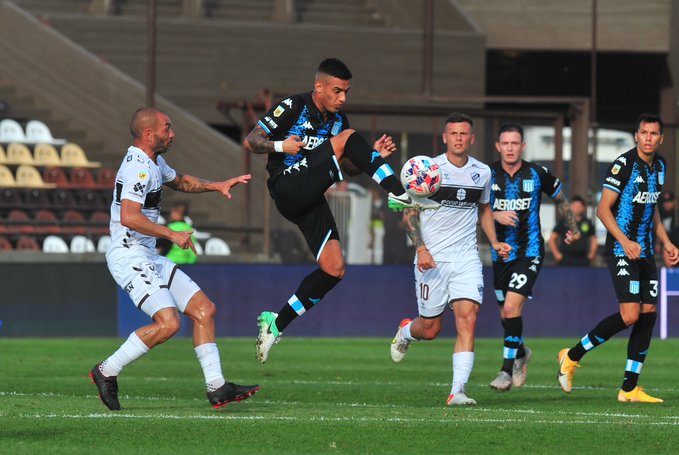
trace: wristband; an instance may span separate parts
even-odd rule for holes
[[[284,153],[283,146],[283,141],[274,141],[274,148],[275,152],[282,153]]]

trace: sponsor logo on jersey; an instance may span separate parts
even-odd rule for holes
[[[457,200],[461,201],[465,200],[466,196],[466,192],[463,188],[459,188],[456,194]]]
[[[480,174],[476,173],[477,172],[472,172],[471,174],[471,178],[474,182],[474,183],[478,184],[480,180]]]
[[[341,130],[342,125],[341,121],[335,121],[333,124],[331,131],[331,135],[334,136],[336,136]]]
[[[315,148],[321,144],[327,139],[325,138],[321,138],[314,136],[305,136],[302,141],[306,143],[306,144],[304,148],[308,150],[311,150]]]
[[[632,202],[643,204],[654,204],[657,202],[660,192],[637,192]]]
[[[292,100],[289,98],[286,99],[281,102],[286,105],[290,108],[292,108]]]
[[[494,210],[504,211],[509,210],[529,210],[531,202],[531,198],[521,198],[519,199],[495,199],[492,209]]]
[[[617,274],[617,276],[628,276],[630,275],[628,271],[625,269],[620,269]]]
[[[621,259],[616,263],[617,267],[624,267],[629,265],[629,264],[625,259]]]
[[[268,125],[272,128],[274,128],[274,129],[278,127],[278,125],[271,117],[267,116],[265,116],[265,120]]]
[[[302,125],[302,127],[306,129],[310,129],[312,130],[314,129],[311,123],[307,120]]]
[[[627,161],[625,157],[623,156],[619,156],[621,157],[618,157],[616,161],[618,161],[624,164],[625,166],[627,163]]]
[[[148,178],[148,173],[143,171],[138,173],[138,178],[141,180],[147,180]]]
[[[621,185],[621,182],[618,180],[610,176],[606,178],[605,181],[614,185],[619,186]]]
[[[640,290],[639,281],[630,281],[629,288],[630,293],[633,294],[638,294]]]
[[[636,183],[645,183],[645,182],[642,176],[637,176],[635,180],[633,181]]]
[[[491,187],[491,190],[494,191],[501,191],[501,189],[497,184],[493,183]]]
[[[658,173],[658,181],[660,185],[664,185],[665,181],[665,173],[661,171],[661,172]]]
[[[280,117],[280,115],[282,115],[285,109],[283,106],[279,105],[274,111],[273,113],[274,117]]]
[[[616,164],[612,167],[611,172],[612,174],[617,175],[619,172],[621,168],[621,166],[617,164]]]
[[[523,180],[522,183],[522,187],[524,192],[532,192],[534,189],[534,182],[531,178],[530,180]]]

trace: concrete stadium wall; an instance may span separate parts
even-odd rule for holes
[[[117,288],[103,264],[0,264],[0,274],[4,277],[3,295],[0,299],[0,337],[128,336],[131,331],[147,323],[149,319],[130,303],[126,294]],[[390,338],[401,318],[417,316],[412,266],[350,266],[344,279],[318,306],[290,325],[285,336],[361,336]],[[314,267],[300,266],[224,264],[206,264],[182,267],[213,300],[219,309],[216,324],[218,336],[256,337],[256,318],[263,309],[277,311],[295,290],[299,282]],[[527,339],[534,337],[571,337],[575,340],[589,330],[602,318],[618,310],[607,269],[546,268],[542,272],[534,291],[535,298],[527,303],[524,315],[524,334]],[[492,271],[485,269],[484,304],[479,316],[477,335],[481,337],[501,337],[501,330],[492,285]],[[669,336],[679,336],[679,307],[672,300],[669,305]],[[444,324],[444,336],[455,336],[452,314],[448,314]],[[185,320],[182,329],[182,335],[191,335],[190,324]]]

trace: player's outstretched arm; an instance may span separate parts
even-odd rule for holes
[[[175,190],[187,193],[198,193],[214,191],[220,192],[229,199],[231,198],[230,189],[235,186],[242,183],[245,184],[251,179],[251,174],[243,175],[223,181],[217,182],[202,179],[188,175],[177,174],[176,178],[172,181],[167,183],[167,185]]]
[[[571,211],[569,202],[561,190],[554,198],[557,208],[564,218],[568,230],[565,237],[564,242],[569,245],[580,238],[581,234],[577,225],[574,214]]]

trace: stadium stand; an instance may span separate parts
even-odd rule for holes
[[[92,240],[87,237],[83,235],[76,235],[71,239],[70,246],[70,253],[82,253],[95,252],[96,249]]]
[[[46,167],[43,171],[42,177],[44,181],[50,183],[55,184],[59,188],[66,188],[70,187],[70,182],[64,171],[61,167]]]
[[[7,162],[7,158],[5,150],[3,146],[1,144],[0,146],[0,164],[6,164]]]
[[[66,139],[55,139],[52,134],[48,126],[44,123],[38,120],[30,120],[26,125],[25,132],[26,138],[26,142],[31,143],[44,143],[61,145],[66,143]]]
[[[43,244],[42,251],[46,253],[69,253],[70,251],[68,244],[60,237],[53,235],[49,235],[44,239]]]
[[[35,226],[27,212],[24,210],[18,209],[12,209],[9,213],[6,220],[7,222],[7,232],[14,235],[21,234],[32,234],[35,230]]]
[[[30,189],[25,191],[23,195],[24,203],[27,210],[53,209],[51,201],[49,197],[49,190],[35,189]]]
[[[72,143],[65,143],[61,149],[61,160],[64,166],[76,167],[95,168],[101,167],[101,163],[89,161],[83,149],[78,144]]]
[[[13,247],[11,243],[6,237],[1,237],[0,235],[0,251],[9,251],[13,250]]]
[[[33,166],[25,164],[21,164],[17,169],[16,174],[16,182],[17,186],[27,188],[54,188],[57,186],[52,183],[46,183],[44,182],[38,169]]]
[[[106,253],[109,247],[111,242],[111,238],[110,235],[103,235],[98,239],[97,244],[97,252],[104,254]]]
[[[66,211],[69,210],[76,210],[78,206],[75,196],[72,191],[65,189],[55,189],[51,194],[52,205],[54,209]]]
[[[70,173],[70,179],[69,179],[71,187],[76,188],[88,189],[92,189],[96,188],[96,183],[91,171],[87,168],[77,167],[79,168],[73,168]]]
[[[0,142],[4,143],[19,142],[21,143],[26,142],[26,139],[24,131],[20,124],[16,120],[7,118],[0,121]]]
[[[104,190],[109,190],[115,187],[115,179],[117,170],[109,167],[103,167],[98,170],[96,178],[96,184],[97,188]]]
[[[7,152],[7,164],[17,165],[20,164],[26,164],[30,165],[34,164],[33,156],[30,150],[26,144],[17,142],[13,142],[8,145]]]
[[[49,210],[43,209],[36,212],[33,218],[35,226],[34,234],[41,235],[62,234],[62,231],[60,226],[60,222],[55,213]]]
[[[231,250],[227,243],[223,240],[216,237],[212,237],[207,240],[205,244],[205,254],[215,256],[215,255],[222,256],[227,256],[231,254]]]
[[[5,210],[18,209],[22,208],[25,204],[24,200],[22,199],[20,191],[18,189],[8,188],[2,188],[0,191],[0,210]]]
[[[80,210],[91,211],[104,211],[108,208],[99,191],[88,189],[76,191],[76,198],[78,202],[78,207]]]
[[[4,188],[11,187],[17,187],[16,181],[12,172],[8,167],[4,165],[0,165],[0,187]]]
[[[14,248],[18,251],[41,251],[41,248],[36,238],[32,236],[21,236],[17,241],[16,248]]]
[[[35,145],[33,154],[34,162],[35,166],[63,166],[58,152],[55,147],[51,144],[45,143],[39,143]]]

